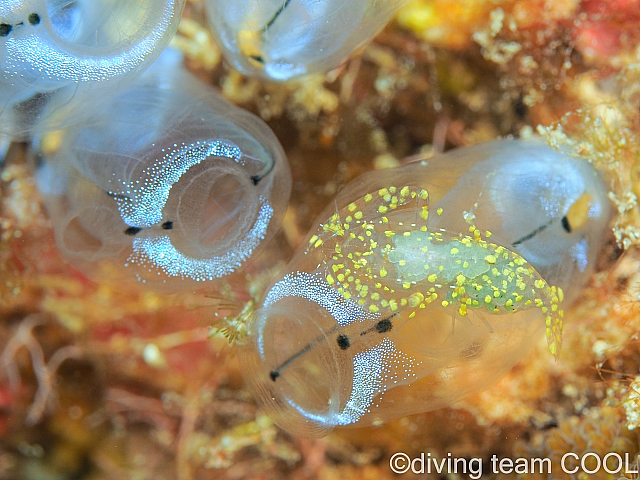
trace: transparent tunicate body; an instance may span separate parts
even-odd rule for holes
[[[348,184],[326,210],[283,274],[268,291],[250,326],[250,341],[243,349],[243,369],[260,403],[283,428],[302,435],[323,435],[337,425],[375,425],[412,413],[442,408],[496,381],[545,335],[552,354],[558,354],[562,336],[563,308],[576,298],[592,271],[611,214],[606,192],[595,170],[586,161],[570,158],[537,141],[499,141],[456,150],[432,160],[417,162],[395,169],[367,173]]]
[[[136,75],[150,65],[168,43],[176,31],[185,0],[3,0],[0,4],[0,132],[16,138],[29,138],[33,132],[63,127],[79,120],[87,111],[88,107],[115,93]]]
[[[216,0],[207,0],[206,4],[209,21],[213,31],[227,58],[235,68],[245,74],[280,81],[284,81],[311,73],[326,72],[336,67],[360,46],[367,42],[383,28],[405,0],[242,0],[231,2]]]
[[[127,288],[133,283],[140,282],[155,290],[169,292],[199,288],[236,272],[248,262],[276,232],[288,201],[290,190],[290,172],[281,146],[267,125],[255,116],[228,103],[213,90],[182,69],[168,50],[150,69],[125,91],[108,103],[94,109],[84,124],[38,138],[35,143],[41,163],[36,173],[37,182],[53,224],[57,247],[71,264],[95,280]]]

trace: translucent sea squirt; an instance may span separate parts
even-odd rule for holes
[[[185,0],[1,0],[0,5],[0,132],[18,138],[28,138],[34,130],[59,128],[77,121],[87,111],[87,107],[113,94],[136,75],[149,66],[165,47],[177,29]]]
[[[57,246],[68,261],[91,278],[123,287],[139,282],[163,292],[195,289],[235,273],[260,250],[277,229],[289,198],[290,172],[280,144],[267,125],[255,116],[228,103],[213,90],[182,69],[168,50],[152,68],[112,101],[93,109],[91,117],[82,124],[38,139],[35,143],[42,163],[36,173],[37,182],[52,220]]]
[[[280,81],[285,81],[311,73],[323,73],[337,66],[355,50],[375,36],[386,24],[405,0],[239,0],[232,2],[217,0],[207,0],[206,4],[209,21],[213,31],[227,58],[235,68],[245,74]]]
[[[273,284],[250,326],[251,341],[243,350],[244,369],[260,403],[283,428],[300,435],[323,435],[335,426],[376,424],[413,413],[441,408],[493,383],[514,365],[545,332],[550,351],[557,356],[562,339],[563,307],[577,296],[592,271],[609,220],[610,208],[605,190],[595,170],[586,161],[570,158],[537,141],[506,140],[455,150],[433,160],[417,162],[396,169],[367,173],[346,186],[325,212],[280,279]]]

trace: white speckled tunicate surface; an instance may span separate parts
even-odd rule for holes
[[[0,3],[0,132],[19,138],[27,138],[35,131],[49,130],[64,127],[78,121],[87,113],[87,107],[115,94],[156,59],[176,31],[185,0],[75,0],[11,0]]]
[[[268,127],[256,117],[229,104],[208,87],[182,70],[170,50],[140,78],[113,100],[92,111],[92,115],[82,124],[54,134],[38,137],[36,144],[43,162],[37,173],[38,184],[53,222],[57,245],[66,259],[92,278],[123,287],[139,281],[154,289],[169,292],[199,288],[239,270],[277,230],[289,197],[290,177],[287,163],[279,143]]]

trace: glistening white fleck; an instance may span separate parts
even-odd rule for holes
[[[171,20],[174,6],[172,2],[165,6],[162,21],[151,34],[129,50],[109,58],[97,57],[76,57],[52,47],[51,45],[32,35],[22,38],[9,38],[5,44],[8,55],[14,62],[7,65],[3,73],[6,78],[16,75],[26,67],[34,71],[40,72],[43,79],[69,80],[80,82],[100,82],[110,80],[132,70],[145,61],[148,55],[152,53],[162,39]]]
[[[417,362],[416,359],[399,351],[391,340],[385,337],[380,343],[366,350],[355,355],[353,361],[353,386],[350,397],[344,408],[341,412],[331,415],[319,415],[305,410],[290,399],[287,399],[291,406],[303,415],[320,423],[332,426],[354,424],[365,414],[370,413],[370,409],[376,397],[380,398],[387,390],[386,382],[394,382],[405,381],[416,376],[413,369],[423,362]],[[402,371],[405,375],[392,374]]]
[[[266,198],[261,200],[262,205],[255,223],[246,236],[225,255],[204,259],[190,258],[177,250],[167,235],[133,239],[133,252],[128,259],[128,263],[135,263],[144,267],[149,265],[149,271],[155,268],[171,277],[187,278],[198,281],[210,281],[232,273],[242,265],[251,255],[255,249],[264,238],[270,221],[273,215],[273,210],[270,205],[266,204]]]
[[[307,299],[316,303],[327,310],[335,319],[338,325],[345,326],[355,321],[373,320],[379,316],[364,310],[352,301],[346,299],[328,285],[320,273],[295,272],[296,274],[288,274],[271,288],[264,302],[265,307],[270,305],[285,297],[294,296]]]
[[[116,182],[123,184],[123,189],[119,192],[108,192],[112,194],[120,193],[115,198],[123,219],[128,225],[138,227],[149,227],[160,222],[162,218],[162,211],[167,201],[172,186],[192,167],[211,157],[222,157],[231,159],[241,163],[242,151],[231,142],[224,140],[207,140],[178,148],[174,148],[161,159],[144,170],[144,184],[136,189],[137,181],[127,182],[120,180]],[[127,192],[126,196],[121,194],[121,191]]]

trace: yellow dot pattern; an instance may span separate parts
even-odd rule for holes
[[[469,309],[483,309],[495,314],[507,314],[530,308],[539,308],[545,320],[547,341],[552,354],[557,355],[561,344],[563,312],[560,306],[563,300],[562,290],[548,284],[523,257],[503,246],[487,241],[491,232],[482,232],[471,223],[467,234],[443,231],[430,231],[427,227],[429,212],[427,191],[417,187],[405,186],[401,188],[390,187],[368,194],[334,214],[309,241],[308,252],[322,248],[327,282],[345,298],[374,313],[383,315],[403,311],[412,319],[420,309],[436,301],[442,308],[455,309],[456,314],[466,316]]]

